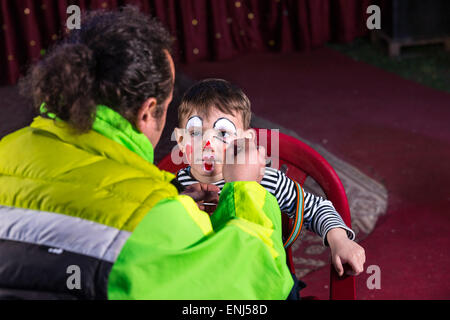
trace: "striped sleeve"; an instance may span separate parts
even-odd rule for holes
[[[266,168],[265,174],[260,184],[267,190],[275,196],[282,212],[286,213],[290,218],[294,218],[296,206],[298,196],[294,181],[288,178],[285,174],[278,170],[271,168]]]
[[[345,229],[349,238],[354,241],[355,236],[354,232],[346,226],[340,215],[339,215],[330,201],[323,198],[304,191],[305,199],[303,218],[303,223],[306,228],[322,237],[324,245],[328,245],[326,238],[328,231],[334,228],[341,228]],[[271,168],[267,168],[261,184],[270,192],[274,195],[278,202],[281,211],[287,214],[290,218],[294,218],[295,214],[297,199],[299,195],[295,186],[295,182],[289,178],[281,171]]]
[[[348,239],[355,240],[355,233],[349,228],[346,225],[339,214],[338,214],[333,205],[330,201],[318,196],[305,192],[304,224],[306,228],[322,237],[324,245],[329,246],[326,238],[327,232],[334,228],[343,228],[347,233]]]
[[[185,187],[199,182],[197,181],[191,177],[187,169],[182,169],[178,171],[176,175],[176,178],[180,184],[181,184]]]

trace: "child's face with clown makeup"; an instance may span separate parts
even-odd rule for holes
[[[180,124],[182,127],[176,129],[177,141],[179,146],[191,168],[191,173],[195,179],[203,183],[210,183],[218,181],[223,178],[222,173],[223,161],[225,157],[225,149],[233,140],[244,137],[252,139],[256,136],[253,129],[244,130],[242,118],[240,114],[226,114],[217,109],[213,108],[209,112],[208,116],[200,115],[195,111]]]

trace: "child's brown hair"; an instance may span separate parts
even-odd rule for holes
[[[248,98],[241,89],[222,79],[206,79],[197,83],[187,90],[183,97],[178,110],[178,115],[179,125],[181,125],[183,119],[186,119],[194,109],[201,114],[208,116],[210,108],[216,108],[226,114],[234,115],[232,113],[240,114],[242,118],[244,130],[250,129],[251,113],[251,105]]]

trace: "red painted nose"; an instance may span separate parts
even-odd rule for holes
[[[207,142],[204,147],[203,150],[208,149],[212,149],[212,147],[210,141],[207,141]]]

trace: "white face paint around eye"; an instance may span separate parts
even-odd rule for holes
[[[236,127],[233,122],[228,119],[224,118],[221,118],[216,121],[213,128],[221,133],[220,138],[227,138],[231,135],[236,135],[237,131]]]
[[[203,123],[202,119],[198,116],[192,116],[188,121],[186,125],[186,129],[188,129],[192,127],[198,127],[202,128],[203,124]]]
[[[185,129],[192,137],[200,137],[202,134],[202,129],[203,123],[202,119],[198,116],[193,116],[187,121]]]

